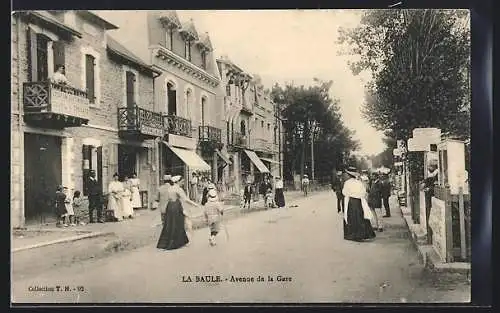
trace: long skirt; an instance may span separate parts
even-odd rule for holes
[[[375,238],[376,234],[373,230],[370,220],[364,218],[363,210],[361,200],[354,198],[350,198],[348,203],[347,214],[347,225],[344,219],[344,239],[356,241],[360,241],[368,239]]]
[[[275,204],[280,208],[285,206],[285,200],[284,196],[283,189],[280,188],[275,190]]]
[[[118,220],[121,220],[123,217],[123,213],[121,199],[117,199],[116,197],[111,194],[110,194],[108,198],[108,204],[107,209],[113,212],[113,217]]]
[[[180,200],[170,201],[167,205],[165,219],[161,233],[157,244],[157,248],[160,249],[171,250],[180,248],[187,244],[189,240],[186,233],[185,226],[185,218],[183,212],[182,206]]]
[[[140,193],[138,187],[132,187],[131,194],[132,192],[132,201],[131,199],[133,209],[137,209],[142,207],[141,199],[140,197]]]

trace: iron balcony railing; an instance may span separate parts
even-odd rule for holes
[[[23,97],[24,111],[28,113],[53,113],[76,117],[88,120],[89,118],[89,102],[86,92],[70,86],[53,83],[49,81],[44,82],[27,82],[23,84]]]
[[[232,132],[231,134],[230,141],[229,141],[231,146],[238,147],[248,147],[248,140],[246,135],[236,132]]]
[[[188,137],[191,138],[193,133],[191,120],[181,117],[173,115],[163,115],[163,124],[168,133],[171,134]]]
[[[212,126],[208,126],[202,125],[204,126],[199,126],[199,140],[202,141],[209,141],[219,143],[223,142],[222,141],[222,133],[221,129]]]
[[[134,107],[125,107],[118,108],[118,126],[120,131],[127,131],[133,133],[138,133],[155,137],[162,137],[164,133],[163,121],[161,113],[148,110],[142,108],[137,105],[132,106]]]

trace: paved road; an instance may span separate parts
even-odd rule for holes
[[[94,260],[48,272],[38,276],[13,282],[13,302],[80,302],[145,302],[150,303],[267,302],[279,303],[298,302],[469,302],[470,290],[468,286],[453,283],[434,282],[422,272],[406,234],[401,215],[394,209],[392,218],[386,219],[386,231],[379,234],[375,242],[359,243],[342,240],[342,220],[334,206],[335,198],[331,192],[323,192],[294,202],[299,206],[286,209],[257,212],[228,223],[229,240],[222,231],[217,246],[211,248],[208,244],[208,234],[206,229],[197,230],[190,246],[174,251],[158,251],[154,244],[134,251],[121,253],[109,258]],[[30,287],[52,287],[57,285],[70,287],[70,291],[29,291]],[[222,282],[196,282],[196,276],[220,275]],[[230,281],[233,275],[238,281]],[[185,282],[189,276],[193,282]],[[254,282],[247,282],[248,278],[253,278]],[[447,290],[451,285],[455,290]],[[80,285],[84,290],[78,292]],[[260,275],[263,282],[257,280]]]

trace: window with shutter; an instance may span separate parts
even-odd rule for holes
[[[126,71],[126,91],[127,107],[132,109],[135,105],[135,86],[136,78],[134,73],[129,71]]]
[[[33,31],[29,29],[28,29],[27,33],[28,55],[28,80],[32,82],[34,82],[38,81],[37,60],[37,34]]]
[[[169,83],[167,84],[168,110],[168,115],[176,115],[177,113],[176,107],[177,109],[176,102],[176,91],[174,88],[174,86]]]
[[[86,89],[87,93],[90,103],[95,103],[95,60],[94,56],[87,54],[85,57],[85,65]]]
[[[47,49],[50,39],[43,35],[38,34],[36,37],[36,57],[37,69],[36,67],[38,81],[44,81],[49,78],[48,67],[48,51]]]

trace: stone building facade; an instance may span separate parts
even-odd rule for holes
[[[16,13],[12,19],[12,101],[11,130],[12,134],[11,153],[11,221],[12,227],[21,227],[28,223],[48,222],[53,216],[53,198],[57,185],[63,185],[73,190],[80,190],[86,195],[86,178],[90,170],[95,170],[102,185],[103,193],[107,193],[107,185],[114,171],[126,175],[136,172],[143,180],[141,190],[150,193],[156,188],[157,182],[148,178],[155,169],[151,151],[154,146],[154,139],[163,134],[162,126],[142,138],[124,136],[127,132],[119,131],[118,107],[127,106],[127,92],[146,108],[152,109],[154,102],[154,78],[159,73],[131,55],[120,55],[117,42],[113,40],[110,48],[108,31],[117,27],[89,11],[28,11]],[[55,84],[48,81],[60,64],[65,67],[66,85]],[[134,156],[136,164],[131,164],[131,157],[121,151],[120,146],[136,146],[139,152]],[[133,90],[129,92],[126,87],[127,71],[135,74]],[[129,120],[128,131],[132,130],[133,123]]]

